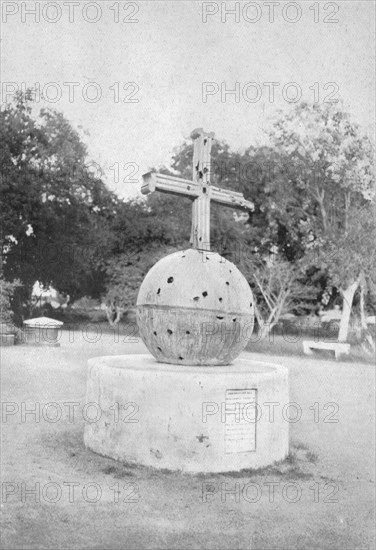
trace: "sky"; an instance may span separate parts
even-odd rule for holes
[[[1,25],[2,37],[2,102],[8,100],[14,90],[27,86],[40,88],[42,97],[37,97],[37,106],[47,106],[62,111],[80,133],[88,148],[89,159],[100,164],[105,182],[122,197],[139,194],[141,175],[151,168],[169,164],[173,150],[189,137],[192,130],[200,126],[227,142],[235,150],[266,142],[266,132],[279,109],[288,110],[302,100],[321,103],[338,99],[368,135],[373,136],[375,119],[375,4],[372,0],[276,2],[244,2],[158,1],[118,2],[103,0],[95,2],[79,1],[54,2],[44,1],[15,2],[3,0]]]

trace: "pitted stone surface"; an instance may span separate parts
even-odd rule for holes
[[[155,264],[146,276],[140,288],[137,303],[137,320],[143,342],[158,361],[163,362],[191,365],[223,365],[231,363],[245,347],[252,333],[254,320],[254,309],[252,292],[247,281],[235,265],[219,255],[211,252],[190,249],[169,255]]]

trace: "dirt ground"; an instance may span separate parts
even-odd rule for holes
[[[2,416],[2,549],[215,549],[280,550],[329,549],[348,550],[373,548],[375,488],[374,391],[375,369],[372,365],[311,358],[270,356],[248,353],[250,358],[284,364],[290,370],[290,401],[298,403],[302,412],[301,420],[290,424],[291,455],[285,462],[260,471],[223,474],[189,476],[174,472],[163,472],[119,463],[85,449],[83,442],[86,378],[86,361],[90,356],[144,353],[143,345],[130,335],[116,343],[109,333],[93,343],[96,334],[64,333],[60,348],[20,346],[1,348]],[[25,409],[34,406],[40,404],[40,416],[25,415]],[[70,414],[68,403],[78,403]]]

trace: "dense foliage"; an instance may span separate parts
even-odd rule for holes
[[[1,238],[4,278],[9,281],[20,279],[21,285],[16,291],[16,308],[18,317],[22,316],[22,307],[29,302],[33,284],[37,281],[46,286],[51,284],[61,292],[69,294],[72,300],[85,294],[98,295],[105,290],[105,252],[108,248],[111,223],[116,213],[117,198],[108,190],[100,179],[93,177],[85,166],[86,150],[78,134],[61,113],[43,109],[35,115],[28,97],[18,96],[14,103],[5,106],[0,113],[0,158],[2,169],[0,176],[0,198]]]
[[[350,307],[357,288],[361,289],[363,308],[372,305],[376,288],[374,242],[375,238],[373,149],[369,140],[337,105],[312,106],[302,103],[288,113],[277,117],[270,134],[269,147],[250,147],[242,152],[233,152],[225,142],[215,141],[212,151],[211,182],[217,185],[241,191],[254,205],[254,210],[246,215],[212,204],[211,219],[211,239],[215,250],[237,264],[246,275],[257,296],[259,324],[274,324],[285,311],[300,313],[315,309],[323,296],[334,296],[340,292],[349,301],[349,288],[353,289]],[[87,167],[87,151],[79,135],[61,113],[43,109],[37,113],[29,97],[17,96],[13,103],[5,105],[0,113],[0,190],[1,238],[3,254],[3,278],[10,283],[19,279],[19,285],[14,290],[13,306],[18,322],[25,313],[21,308],[29,303],[32,286],[36,280],[69,295],[71,302],[83,296],[101,298],[107,302],[110,322],[117,322],[126,309],[134,306],[138,288],[145,274],[158,259],[175,250],[190,246],[191,201],[157,193],[136,200],[122,201]],[[162,168],[163,172],[191,178],[193,143],[184,143],[174,151],[170,168]]]

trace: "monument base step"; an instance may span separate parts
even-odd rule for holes
[[[84,441],[88,448],[98,453],[124,462],[164,469],[195,473],[202,472],[225,472],[259,468],[284,459],[288,453],[289,423],[282,411],[289,401],[287,368],[278,365],[254,361],[240,357],[230,366],[187,366],[159,363],[150,355],[126,355],[93,358],[88,361],[88,376]],[[270,403],[279,404],[274,407]]]

